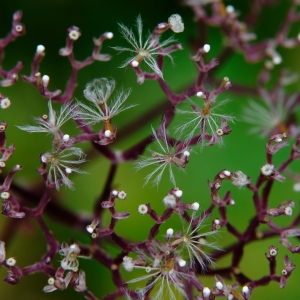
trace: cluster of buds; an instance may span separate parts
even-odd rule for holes
[[[295,208],[295,204],[293,201],[289,200],[284,202],[280,204],[279,204],[278,208],[271,208],[267,210],[267,214],[271,216],[279,216],[281,215],[292,216],[293,210],[294,206]]]
[[[125,200],[127,196],[126,192],[123,191],[111,190],[109,200],[105,201],[104,200],[101,204],[102,208],[105,208],[109,210],[111,217],[111,222],[108,228],[97,228],[100,222],[99,218],[94,219],[92,223],[86,226],[86,230],[90,233],[92,238],[95,238],[104,236],[112,234],[114,232],[114,228],[119,220],[128,218],[131,215],[127,212],[116,212],[115,207],[114,209],[116,199],[123,200]]]
[[[61,267],[60,266],[55,273],[55,277],[50,277],[48,280],[48,285],[46,285],[43,289],[44,293],[49,293],[54,291],[57,290],[63,290],[67,289],[68,286],[71,286],[75,291],[80,292],[84,292],[87,290],[86,283],[86,279],[85,272],[83,271],[75,272],[71,271],[67,273],[65,277],[64,276],[65,269]]]

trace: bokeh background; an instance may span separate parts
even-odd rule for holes
[[[90,54],[93,48],[92,38],[106,31],[113,31],[114,38],[104,43],[102,53],[113,54],[110,62],[97,62],[79,72],[78,86],[73,97],[83,99],[82,92],[86,83],[98,77],[113,77],[118,82],[117,87],[132,88],[132,93],[128,101],[139,105],[115,118],[119,131],[135,117],[139,116],[166,99],[156,82],[147,81],[141,86],[136,84],[136,76],[130,68],[124,69],[118,68],[126,56],[118,53],[109,47],[127,44],[119,35],[117,23],[121,22],[130,27],[134,24],[137,15],[141,13],[145,30],[152,30],[157,23],[166,21],[171,14],[179,12],[185,23],[185,32],[175,36],[185,49],[174,53],[174,66],[167,60],[164,71],[165,79],[175,91],[180,91],[194,80],[197,73],[195,66],[189,58],[191,52],[190,41],[198,35],[191,10],[178,1],[162,0],[143,1],[123,0],[106,1],[100,0],[2,0],[0,14],[0,38],[10,31],[12,14],[17,10],[23,10],[23,22],[26,26],[26,34],[7,47],[3,68],[8,69],[21,59],[25,65],[20,74],[29,74],[31,62],[37,45],[42,43],[46,48],[46,56],[41,66],[40,73],[50,75],[50,91],[58,88],[63,90],[71,70],[67,59],[58,55],[58,50],[65,45],[67,28],[73,25],[79,27],[82,35],[75,45],[76,59],[81,60]],[[232,127],[233,131],[225,140],[224,147],[215,146],[194,151],[185,172],[176,172],[177,184],[183,191],[183,201],[188,202],[198,201],[202,208],[207,208],[211,200],[207,183],[222,169],[233,171],[241,170],[255,181],[259,174],[260,168],[265,162],[265,139],[249,134],[250,126],[242,121],[242,109],[252,97],[246,94],[235,95],[228,91],[219,97],[232,99],[224,110],[237,118]],[[5,120],[9,125],[7,131],[8,144],[14,143],[17,149],[8,163],[6,171],[16,164],[22,165],[23,169],[13,180],[26,187],[41,181],[36,169],[39,165],[39,155],[51,149],[51,138],[43,134],[30,134],[19,130],[16,125],[33,124],[33,117],[47,113],[47,101],[30,85],[20,80],[14,86],[0,89],[13,103],[7,111],[0,110],[0,120]],[[145,239],[153,223],[149,217],[139,215],[136,208],[140,204],[150,202],[152,207],[159,213],[163,212],[162,198],[173,186],[165,175],[159,187],[143,186],[143,179],[151,169],[135,172],[133,164],[128,162],[119,166],[114,182],[115,189],[127,191],[127,200],[117,203],[117,210],[130,211],[131,217],[118,223],[116,232],[126,238],[136,241]],[[264,258],[270,244],[279,248],[278,275],[283,267],[283,258],[287,253],[297,266],[285,289],[280,291],[278,282],[255,290],[251,299],[299,299],[300,260],[298,255],[289,253],[276,238],[248,245],[240,268],[249,278],[257,279],[268,273],[268,261]],[[89,174],[83,175],[71,175],[76,187],[74,192],[61,187],[63,205],[72,211],[87,214],[92,212],[94,201],[101,192],[109,169],[109,163],[102,157],[93,152],[89,144],[81,144],[84,151],[90,153],[85,164],[81,168]],[[46,249],[43,234],[33,219],[13,220],[21,223],[16,232],[8,219],[2,215],[0,219],[0,240],[4,237],[8,238],[7,257],[16,257],[18,266],[23,267],[40,260]],[[44,294],[41,289],[47,284],[47,277],[42,273],[23,278],[15,287],[0,280],[0,298],[9,300],[22,299],[83,299],[83,295],[72,290]],[[254,87],[262,63],[248,65],[242,55],[237,52],[217,67],[216,78],[229,77],[233,85],[237,84]],[[229,188],[236,205],[228,209],[228,215],[234,225],[241,231],[245,229],[254,212],[250,192],[246,189],[238,189],[226,181],[222,187],[224,194]],[[80,268],[86,272],[88,288],[100,299],[114,289],[109,272],[98,263],[90,260],[80,260]],[[267,10],[255,30],[259,39],[271,36],[277,31],[286,12],[288,1],[282,1],[277,5]],[[74,232],[57,221],[45,216],[45,220],[59,242],[68,242],[72,239],[89,244],[90,238],[84,229]],[[275,183],[271,196],[272,207],[276,207],[280,202],[291,199],[297,203],[293,214],[299,213],[299,194],[293,191],[293,182],[287,178],[285,183]],[[156,126],[163,115],[159,115],[149,123],[140,127],[131,135],[111,145],[115,149],[124,150],[151,133],[151,125]],[[224,41],[219,29],[211,28],[206,41],[212,46],[208,58],[218,57]],[[299,48],[290,50],[279,49],[285,66],[295,73],[299,73]],[[161,227],[160,236],[170,227],[181,231],[182,224],[176,215]],[[236,1],[224,2],[231,4],[245,16],[252,1]],[[218,238],[221,246],[228,245],[235,240],[223,229]],[[276,166],[289,156],[290,146],[275,155],[274,161]],[[64,129],[72,136],[80,131],[71,121]],[[214,281],[211,277],[201,276],[202,282],[210,287]],[[227,266],[231,258],[227,256],[219,262],[217,267]],[[291,219],[280,217],[275,220],[280,225],[288,224]],[[120,252],[110,244],[104,244],[105,248],[113,254]],[[289,93],[297,92],[299,85],[299,80],[288,89]],[[6,269],[0,266],[0,278],[6,277]],[[299,162],[290,166],[293,171],[300,170]],[[276,67],[273,74],[274,80],[280,67]],[[294,35],[298,33],[297,23],[293,28]],[[135,275],[122,273],[129,279]],[[61,258],[57,255],[56,268]],[[292,239],[293,244],[297,243],[297,239]],[[179,124],[175,118],[174,125]]]

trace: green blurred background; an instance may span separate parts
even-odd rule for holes
[[[67,58],[58,56],[58,50],[65,45],[66,29],[73,25],[79,27],[82,35],[75,45],[76,58],[80,61],[91,53],[93,47],[92,38],[106,31],[113,31],[114,38],[104,43],[102,52],[114,55],[110,62],[97,62],[79,72],[78,86],[74,96],[78,99],[83,99],[82,92],[86,83],[98,77],[114,77],[118,87],[132,87],[133,91],[128,101],[140,105],[114,118],[119,130],[135,116],[141,115],[165,99],[164,95],[156,82],[147,81],[141,86],[136,85],[136,76],[130,68],[124,69],[118,68],[127,55],[117,55],[110,46],[126,45],[118,31],[117,23],[121,22],[130,27],[134,24],[137,15],[141,13],[145,30],[152,30],[157,23],[166,21],[171,14],[179,12],[185,23],[185,32],[175,36],[185,49],[174,53],[174,66],[167,60],[164,72],[165,79],[175,91],[179,91],[193,81],[197,73],[195,66],[188,57],[191,53],[188,42],[197,35],[191,10],[177,1],[162,0],[143,1],[59,0],[12,0],[2,1],[0,13],[0,37],[5,36],[10,30],[12,14],[17,10],[23,10],[23,22],[26,26],[26,34],[7,47],[3,67],[8,70],[20,59],[26,64],[20,74],[29,74],[31,61],[37,45],[42,43],[46,48],[46,56],[39,71],[50,76],[50,90],[63,89],[71,71]],[[219,97],[233,100],[223,109],[237,118],[232,126],[233,132],[225,139],[225,145],[194,150],[185,172],[176,172],[177,184],[183,191],[183,201],[188,202],[198,201],[203,209],[209,206],[210,198],[207,183],[222,169],[233,171],[241,170],[255,181],[265,160],[265,140],[247,133],[251,126],[242,122],[242,109],[252,97],[245,95],[234,95],[229,91]],[[7,130],[8,144],[14,143],[17,149],[7,164],[6,171],[16,164],[23,165],[23,170],[16,175],[14,180],[25,187],[41,180],[35,170],[39,165],[39,155],[51,148],[51,138],[43,134],[30,134],[17,129],[16,125],[33,124],[33,117],[47,113],[47,101],[30,85],[20,80],[14,86],[0,89],[2,93],[11,99],[12,105],[7,111],[0,110],[0,120],[5,120],[9,125]],[[115,189],[127,191],[127,200],[117,203],[117,211],[130,211],[131,217],[118,223],[116,232],[126,238],[138,241],[146,238],[153,221],[147,216],[139,215],[136,207],[140,204],[149,202],[158,213],[163,213],[162,198],[173,187],[165,175],[159,187],[143,186],[143,178],[151,171],[147,168],[136,173],[131,162],[119,166],[114,182]],[[81,168],[87,175],[72,175],[76,190],[70,191],[61,187],[63,204],[72,211],[87,214],[92,212],[94,201],[101,192],[109,169],[109,163],[103,158],[92,154]],[[15,220],[23,223],[18,232],[11,232],[12,240],[7,249],[7,257],[16,257],[18,266],[23,267],[40,260],[46,249],[43,234],[33,219]],[[17,286],[11,286],[0,280],[0,298],[9,300],[20,299],[83,299],[82,295],[71,290],[44,294],[41,289],[47,284],[47,278],[43,273],[23,278]],[[283,267],[283,258],[287,253],[296,265],[300,262],[299,256],[290,254],[276,239],[251,244],[246,249],[241,267],[245,274],[255,280],[268,273],[268,262],[264,255],[270,244],[279,248],[278,261],[278,275]],[[228,76],[233,84],[255,86],[257,75],[263,64],[248,65],[241,54],[235,54],[217,68],[216,78]],[[234,225],[241,231],[245,229],[254,213],[250,192],[245,189],[238,189],[226,182],[222,187],[224,194],[229,188],[237,205],[228,209],[228,215]],[[89,260],[80,260],[80,268],[86,271],[88,288],[100,299],[114,289],[109,272],[99,264]],[[300,271],[298,265],[284,290],[280,290],[277,282],[255,290],[251,299],[299,299],[300,292],[299,281]],[[260,39],[274,34],[280,25],[289,2],[281,0],[281,4],[267,10],[262,21],[258,23],[256,33]],[[284,184],[276,182],[271,195],[272,208],[281,202],[290,199],[296,202],[295,216],[299,211],[299,194],[292,190],[293,182],[287,179]],[[75,232],[46,217],[46,222],[59,242],[70,242],[71,238],[83,243],[90,243],[90,238],[85,231]],[[141,128],[128,138],[111,145],[115,149],[125,150],[151,132],[151,125],[156,126],[162,116],[158,115],[152,122]],[[210,29],[207,41],[212,47],[208,58],[218,57],[224,39],[218,29]],[[299,49],[285,51],[279,49],[284,59],[284,63],[291,71],[299,73]],[[173,216],[171,220],[161,227],[160,236],[170,227],[181,231],[182,227],[179,217]],[[252,1],[233,1],[224,3],[233,5],[245,16]],[[235,240],[224,229],[219,237],[221,246],[228,245]],[[290,146],[277,153],[274,160],[276,166],[289,155]],[[73,136],[80,131],[71,121],[63,130]],[[0,220],[0,234],[9,229],[8,219],[2,216]],[[280,216],[274,221],[284,226],[291,220]],[[229,256],[219,262],[217,267],[227,266],[231,260]],[[214,279],[201,276],[202,282],[210,287]],[[299,81],[290,87],[290,92],[298,91]],[[120,252],[107,243],[106,248],[116,254]],[[6,269],[1,267],[0,278],[6,277]],[[92,147],[83,143],[82,148],[87,152]],[[290,169],[299,170],[299,163],[294,163]],[[135,275],[122,273],[129,279]],[[294,25],[294,35],[300,29]],[[279,68],[274,69],[274,79]],[[57,268],[60,259],[57,255]]]

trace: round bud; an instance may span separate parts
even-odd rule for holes
[[[186,152],[185,150],[183,154],[185,154],[183,155],[189,157],[190,156],[190,152],[186,150]]]
[[[186,261],[182,259],[180,259],[178,260],[178,264],[180,267],[184,267],[186,265]]]
[[[174,232],[175,231],[171,228],[169,228],[166,233],[168,237],[169,237],[173,236]]]
[[[205,44],[203,47],[203,49],[207,54],[210,50],[210,45],[209,44]]]
[[[118,198],[121,200],[124,200],[127,196],[126,192],[122,191],[121,190],[118,194]]]
[[[140,206],[139,204],[138,211],[141,215],[144,215],[148,213],[148,208],[145,204],[141,204]]]
[[[209,288],[208,287],[204,287],[203,290],[203,296],[207,298],[209,297],[211,292]]]
[[[45,75],[42,77],[42,81],[43,85],[47,87],[49,83],[50,79],[51,78],[47,75]]]
[[[231,174],[231,172],[227,170],[226,169],[223,173],[225,174],[223,175],[230,176]]]
[[[177,189],[174,193],[177,198],[178,198],[182,197],[183,193],[182,191],[178,189],[178,191]]]
[[[6,264],[10,267],[15,266],[16,262],[16,259],[14,258],[9,258],[6,260]]]
[[[117,197],[118,195],[118,191],[116,190],[112,190],[111,193],[112,196]]]
[[[134,67],[134,68],[139,66],[139,62],[135,60],[134,59],[131,63],[131,66]]]
[[[45,51],[45,47],[42,45],[38,45],[36,49],[36,53],[40,54],[44,52]]]
[[[71,137],[67,134],[66,133],[63,137],[63,141],[68,142],[70,138]]]
[[[6,109],[10,107],[11,106],[11,102],[9,98],[6,97],[1,100],[0,101],[0,105],[1,109]]]
[[[72,173],[72,169],[70,168],[65,168],[65,172],[68,174],[71,174]]]
[[[104,135],[106,136],[104,137],[110,138],[112,136],[112,132],[109,130],[105,130]]]
[[[244,294],[248,294],[250,291],[248,287],[249,286],[244,286],[242,289],[242,291]]]
[[[112,32],[107,32],[106,35],[107,39],[112,39],[114,35],[113,34]]]
[[[200,207],[199,203],[195,202],[191,205],[191,209],[195,211],[197,211],[199,208]]]
[[[218,290],[222,290],[223,289],[223,285],[222,282],[218,281],[217,283],[216,281],[216,286]]]

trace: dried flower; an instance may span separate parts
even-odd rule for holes
[[[89,83],[88,83],[84,92],[85,98],[93,103],[92,107],[86,105],[82,103],[78,103],[82,110],[80,113],[80,117],[88,123],[93,124],[103,121],[105,125],[105,130],[109,130],[113,135],[115,130],[111,127],[111,119],[115,116],[122,112],[135,106],[136,105],[122,106],[130,94],[132,90],[122,90],[116,94],[115,98],[108,105],[108,100],[115,87],[115,81],[112,79],[108,80],[107,78],[99,78],[101,79],[96,79]]]
[[[191,105],[192,110],[182,110],[176,107],[176,112],[180,114],[184,114],[189,116],[189,120],[187,120],[181,125],[176,128],[176,133],[188,132],[186,139],[190,140],[199,133],[199,142],[205,139],[207,135],[214,136],[221,136],[224,134],[223,129],[221,135],[220,130],[222,120],[230,121],[232,122],[235,120],[232,116],[216,113],[217,109],[228,102],[228,100],[224,100],[219,102],[220,103],[215,103],[215,97],[211,96],[208,99],[204,98],[204,105],[200,106],[190,99],[188,99]],[[223,140],[219,139],[217,140],[221,142]]]
[[[71,189],[73,187],[73,183],[68,179],[68,175],[72,173],[72,172],[85,174],[85,172],[73,167],[82,163],[85,162],[85,155],[80,148],[73,147],[62,150],[61,152],[54,151],[45,153],[41,157],[41,161],[46,164],[50,165],[47,178],[47,185],[54,185],[59,190],[60,185],[64,184]],[[74,155],[77,159],[70,160],[68,159]]]
[[[184,24],[180,15],[178,14],[174,14],[169,17],[168,22],[169,25],[171,30],[176,33],[179,33],[184,31]]]
[[[262,137],[271,135],[275,132],[283,133],[287,131],[286,124],[287,119],[297,98],[296,95],[291,95],[286,101],[284,95],[282,92],[276,100],[276,102],[272,101],[271,96],[264,92],[263,95],[264,96],[263,100],[264,100],[263,104],[260,104],[254,101],[249,101],[249,107],[244,107],[244,120],[249,123],[253,125],[250,130],[250,133],[259,133]]]
[[[131,63],[134,68],[140,65],[143,60],[150,68],[152,70],[162,78],[163,78],[163,75],[155,60],[157,55],[161,55],[170,57],[172,61],[172,58],[168,51],[165,50],[164,47],[171,43],[176,42],[172,37],[166,40],[160,42],[158,37],[154,38],[150,33],[144,42],[143,35],[143,26],[140,14],[137,18],[136,22],[138,37],[136,38],[132,30],[127,27],[123,24],[119,23],[119,27],[122,35],[125,40],[132,46],[132,48],[120,47],[111,47],[120,52],[129,52],[132,56],[124,62],[121,66],[121,68],[128,66]]]
[[[59,131],[63,124],[65,124],[68,120],[72,119],[76,119],[78,116],[78,106],[76,105],[72,105],[68,104],[61,106],[60,112],[58,116],[57,116],[55,111],[53,110],[51,100],[48,101],[49,115],[43,115],[43,116],[39,118],[35,118],[35,120],[38,125],[39,126],[32,126],[28,125],[24,126],[17,126],[19,129],[30,132],[44,132],[54,134],[58,131]]]
[[[187,252],[189,259],[191,268],[195,267],[195,263],[198,262],[202,269],[202,271],[206,269],[207,264],[214,264],[208,253],[203,249],[207,247],[213,249],[222,250],[218,246],[216,242],[208,242],[205,237],[214,236],[218,231],[212,231],[201,233],[198,232],[205,227],[203,223],[208,217],[196,218],[193,216],[188,226],[184,231],[184,232],[180,237],[175,239],[172,243],[173,246],[178,245],[182,245],[182,250],[180,251]]]
[[[232,184],[238,187],[241,187],[248,184],[250,182],[246,175],[241,171],[237,171],[231,174],[231,180]]]
[[[91,82],[87,84],[85,89],[83,93],[86,99],[96,104],[101,105],[107,102],[108,100],[115,88],[116,83],[114,79],[102,78],[98,78],[100,79],[95,79]]]
[[[146,176],[144,185],[146,185],[152,177],[154,177],[153,181],[154,185],[158,185],[166,168],[168,168],[169,172],[170,180],[175,187],[176,183],[172,167],[175,165],[176,166],[182,169],[185,168],[189,158],[190,150],[187,146],[178,151],[173,147],[169,146],[168,140],[166,134],[165,121],[162,122],[161,130],[162,134],[159,137],[153,127],[152,130],[153,135],[154,139],[154,142],[157,147],[158,151],[150,150],[152,157],[140,157],[143,158],[135,163],[137,171],[145,167],[152,165],[158,165],[153,172]]]

